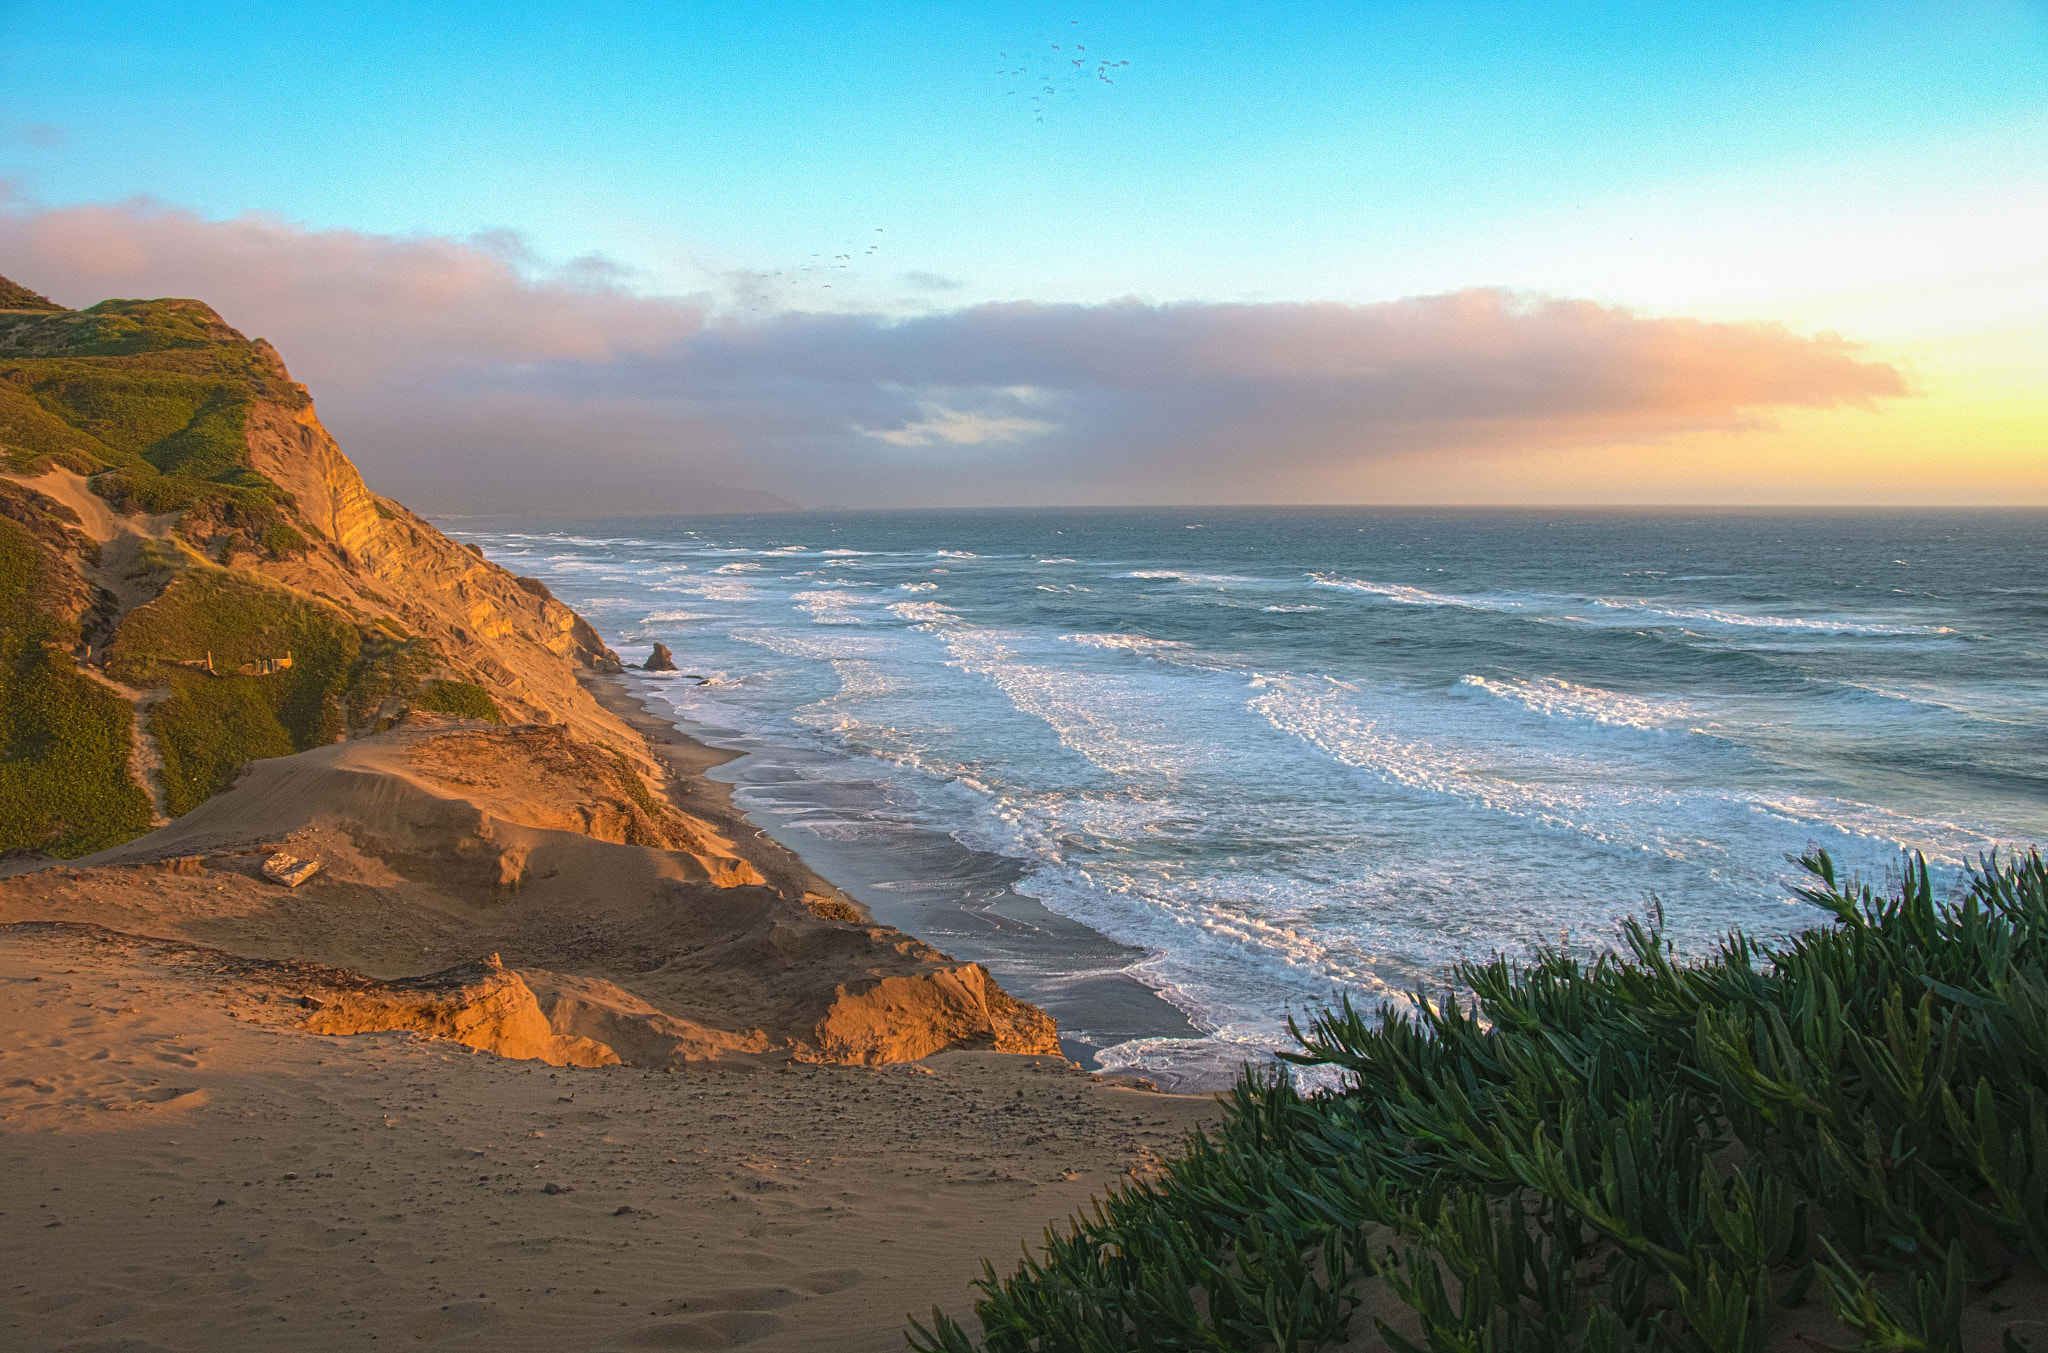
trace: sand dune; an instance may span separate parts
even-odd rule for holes
[[[0,1298],[6,1345],[27,1350],[275,1350],[391,1347],[616,1350],[656,1348],[901,1349],[904,1314],[938,1304],[962,1314],[982,1254],[1000,1257],[1128,1170],[1144,1171],[1214,1104],[1096,1083],[1059,1059],[958,1051],[891,1067],[696,1063],[674,1073],[627,1067],[577,1070],[505,1059],[404,1033],[315,1036],[295,1027],[299,1007],[257,984],[212,971],[189,949],[65,927],[8,926],[0,934],[0,1254],[9,1277]]]
[[[953,1046],[1052,1054],[1058,1047],[1050,1020],[1002,992],[977,965],[959,963],[903,933],[835,913],[757,882],[762,875],[701,824],[666,811],[625,816],[587,749],[546,728],[488,729],[426,724],[250,766],[236,787],[151,835],[76,863],[0,881],[0,921],[71,921],[212,945],[249,958],[299,959],[388,980],[431,973],[496,953],[513,970],[535,969],[533,989],[564,1037],[616,1036],[618,1060],[657,1066],[716,1057],[872,1063],[908,1060]],[[289,892],[261,876],[261,862],[277,850],[323,865],[311,881]],[[603,835],[694,844],[696,854]]]
[[[1123,1173],[1143,1171],[1215,1105],[1091,1079],[1057,1055],[1051,1021],[1001,992],[983,971],[855,914],[791,861],[759,852],[777,888],[731,844],[744,820],[714,825],[635,801],[602,758],[545,727],[498,729],[426,719],[382,735],[250,765],[236,787],[151,835],[88,859],[0,878],[0,1242],[7,1346],[47,1350],[253,1350],[413,1345],[530,1349],[900,1348],[906,1312],[966,1308],[981,1255],[1004,1255]],[[262,862],[280,850],[322,867],[294,890],[263,877]]]

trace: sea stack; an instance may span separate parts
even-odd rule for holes
[[[643,665],[643,670],[652,671],[677,671],[671,652],[662,644],[656,642],[651,653]]]

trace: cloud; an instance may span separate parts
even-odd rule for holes
[[[515,499],[566,508],[606,494],[652,512],[684,508],[689,485],[710,479],[811,501],[884,504],[1195,501],[1369,501],[1377,472],[1393,457],[1470,458],[1584,446],[1642,445],[1648,457],[1679,433],[1765,426],[1781,410],[1865,404],[1907,393],[1902,374],[1834,335],[1802,336],[1779,326],[1646,316],[1613,306],[1484,288],[1377,304],[1001,303],[901,318],[875,314],[731,311],[707,297],[648,297],[601,257],[550,268],[508,232],[463,239],[310,229],[260,214],[219,221],[142,200],[114,205],[0,211],[0,272],[74,305],[113,295],[199,295],[245,332],[270,337],[320,400],[323,414],[380,488],[445,508]]]
[[[957,290],[965,286],[965,282],[944,275],[926,271],[915,270],[899,273],[898,280],[908,287],[918,290],[930,292]]]

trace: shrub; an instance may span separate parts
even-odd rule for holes
[[[413,708],[501,724],[505,722],[501,712],[487,691],[481,685],[455,680],[435,680],[425,684],[413,699]]]
[[[303,553],[310,547],[305,535],[290,525],[280,521],[272,524],[263,532],[262,541],[264,549],[276,558]]]
[[[31,850],[68,858],[106,848],[150,829],[151,807],[130,766],[133,713],[125,699],[77,671],[69,659],[49,645],[64,638],[59,627],[34,608],[48,566],[29,531],[10,519],[0,518],[0,851]]]
[[[440,662],[439,655],[427,641],[390,634],[397,625],[387,618],[360,629],[361,643],[358,657],[348,679],[347,712],[351,727],[368,724],[388,700],[409,701]]]
[[[1998,1306],[1975,1297],[2023,1268],[2037,1284],[2048,1267],[2048,871],[2039,855],[1985,862],[1940,902],[1924,861],[1911,860],[1891,897],[1840,880],[1825,853],[1811,856],[1802,895],[1834,920],[1775,947],[1735,934],[1702,960],[1678,962],[1653,924],[1625,927],[1621,952],[1592,958],[1546,949],[1525,965],[1498,959],[1456,968],[1457,993],[1366,1016],[1346,1005],[1311,1022],[1288,1061],[1340,1070],[1344,1089],[1304,1095],[1282,1076],[1246,1074],[1214,1135],[1196,1134],[1160,1180],[1116,1189],[1006,1278],[986,1266],[977,1309],[990,1353],[1180,1349],[1317,1349],[1344,1338],[1362,1301],[1387,1347],[1431,1351],[1753,1353],[1766,1347],[1784,1309],[1818,1294],[1851,1348],[1956,1352],[1994,1345]],[[938,1311],[910,1340],[922,1353],[968,1353],[976,1342]]]
[[[107,649],[108,672],[135,685],[171,684],[174,694],[151,709],[150,727],[164,748],[167,808],[179,814],[231,784],[235,772],[246,760],[286,754],[333,742],[343,733],[342,698],[361,645],[356,628],[337,612],[245,574],[199,568],[176,577],[156,600],[128,614]],[[291,669],[264,676],[231,676],[240,665],[291,655]],[[210,655],[216,675],[207,676],[186,665]]]
[[[149,708],[149,724],[163,762],[162,783],[168,812],[178,817],[206,799],[231,787],[240,769],[250,760],[288,755],[304,748],[280,718],[276,706],[280,677],[233,676],[217,678],[199,675],[172,677],[173,694]]]

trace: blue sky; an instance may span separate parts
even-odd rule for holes
[[[1470,283],[1551,286],[1544,275],[1473,275],[1480,264],[1544,271],[1496,238],[1515,222],[1550,238],[1576,214],[1652,211],[1658,191],[1729,177],[1793,186],[1819,177],[1904,206],[2012,171],[2013,141],[2039,134],[2048,100],[2048,12],[2041,4],[1497,5],[500,5],[0,4],[0,120],[61,128],[61,146],[10,145],[4,169],[43,203],[148,194],[221,216],[257,207],[307,223],[400,233],[520,229],[551,259],[601,252],[663,289],[686,289],[730,268],[772,269],[884,241],[838,289],[877,303],[903,298],[902,272],[962,279],[974,298],[1376,298]],[[1121,61],[1114,86],[1088,80],[1034,122],[998,53],[1051,59],[1053,43]]]
[[[1479,286],[1596,302],[1631,314],[1842,333],[1897,372],[1897,395],[1870,396],[1870,381],[1730,384],[1736,360],[1647,424],[1578,410],[1570,433],[1518,423],[1458,450],[1360,431],[1351,469],[1330,468],[1348,405],[1317,415],[1315,469],[1246,493],[1454,498],[1489,482],[1520,495],[1586,501],[1593,486],[1650,500],[1720,497],[2048,499],[2048,227],[2048,2],[2029,0],[1908,4],[790,5],[125,4],[0,0],[0,210],[25,256],[0,262],[76,304],[118,290],[211,291],[237,322],[292,341],[324,401],[368,429],[377,403],[304,297],[336,285],[337,259],[410,259],[366,287],[483,287],[502,322],[588,294],[672,298],[703,320],[857,316],[872,350],[892,317],[962,315],[981,303],[1381,303]],[[1048,394],[983,362],[976,391],[942,388],[869,353],[851,366],[879,373],[854,404],[813,411],[852,448],[900,447],[943,427],[949,448],[1080,436],[1087,372]],[[606,303],[571,386],[619,393],[660,332],[675,369],[632,394],[634,436],[726,446],[698,469],[747,476],[741,431],[779,414],[649,432],[688,364],[686,323]],[[249,284],[236,250],[263,250],[296,299]],[[527,355],[492,352],[508,371],[560,359],[555,335]],[[1459,409],[1441,370],[1429,379],[1439,421]],[[1038,81],[1000,71],[1066,71],[1041,111]],[[1581,342],[1550,327],[1557,350],[1534,364],[1547,371]],[[297,240],[240,229],[253,212]],[[1475,374],[1478,347],[1443,368]],[[892,423],[872,396],[902,394]],[[427,253],[455,272],[424,281]],[[218,225],[208,245],[179,221]]]

